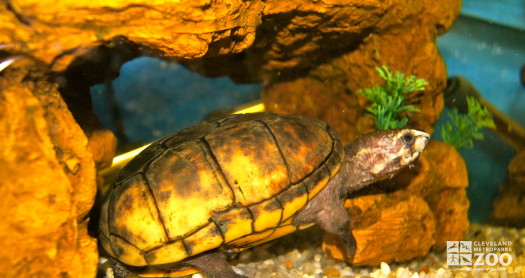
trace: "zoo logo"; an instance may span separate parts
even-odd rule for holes
[[[492,252],[511,251],[513,250],[509,247],[513,243],[501,242],[487,242],[481,241],[481,242],[465,241],[447,241],[447,265],[452,266],[465,266],[474,267],[494,266],[498,264],[498,263],[503,266],[508,266],[512,261],[512,256],[508,253],[497,254]],[[498,246],[502,245],[507,246],[502,248]]]

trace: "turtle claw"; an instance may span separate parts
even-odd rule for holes
[[[357,243],[351,231],[349,231],[346,236],[340,237],[342,236],[338,236],[339,240],[342,242],[342,246],[344,250],[344,255],[346,263],[347,262],[352,262],[356,251]]]
[[[244,275],[244,272],[238,268],[233,266],[231,267],[236,274],[237,274],[237,278],[249,278],[249,276]]]

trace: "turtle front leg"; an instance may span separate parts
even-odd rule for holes
[[[357,244],[350,228],[350,217],[345,208],[341,205],[338,206],[334,205],[330,205],[319,210],[311,209],[313,210],[306,209],[300,213],[293,219],[292,224],[298,226],[314,222],[325,232],[336,237],[343,245],[346,261],[352,261],[355,254]]]
[[[338,186],[338,180],[334,179],[329,184],[311,200],[306,208],[296,215],[292,221],[292,225],[299,226],[312,223],[316,223],[323,231],[338,238],[343,245],[345,253],[346,261],[352,261],[355,254],[357,244],[350,228],[350,216],[346,209],[343,206],[340,197],[340,191]]]
[[[213,252],[203,253],[195,256],[184,261],[183,263],[190,265],[197,268],[202,271],[202,273],[206,275],[207,278],[247,278],[246,276],[240,275],[235,272],[228,263],[222,252],[216,251],[211,251]]]

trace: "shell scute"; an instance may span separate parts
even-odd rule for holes
[[[290,187],[289,189],[277,195],[277,197],[283,206],[282,221],[288,219],[300,210],[307,204],[308,200],[308,192],[304,184],[300,183]]]
[[[290,183],[285,162],[275,141],[271,133],[265,125],[258,121],[253,121],[229,126],[222,129],[218,132],[206,136],[205,139],[209,144],[229,184],[233,190],[235,197],[236,206],[246,206],[269,198],[288,187]]]
[[[332,150],[332,142],[333,140],[326,131],[327,125],[321,122],[313,119],[307,121],[298,119],[294,117],[284,117],[278,120],[267,123],[277,141],[283,156],[286,161],[289,171],[289,175],[292,183],[296,183],[310,174],[324,162]]]
[[[119,260],[127,264],[132,265],[142,266],[147,264],[145,259],[141,251],[133,245],[123,238],[115,235],[110,235],[110,242],[112,251]]]
[[[138,173],[143,172],[151,160],[156,158],[167,149],[161,144],[157,142],[152,144],[142,151],[133,159],[129,162],[126,165],[119,173],[117,177],[114,182],[114,184],[118,184],[124,180]]]
[[[223,234],[217,225],[212,221],[205,226],[196,232],[183,239],[183,242],[189,255],[199,254],[208,250],[216,248],[222,245],[224,242]]]
[[[323,164],[327,169],[329,173],[329,176],[334,176],[339,170],[345,155],[343,148],[342,142],[338,139],[339,138],[336,132],[333,128],[329,127],[328,128],[327,130],[329,135],[333,138],[337,138],[336,140],[333,140],[332,151],[327,158],[325,163]]]
[[[173,148],[178,146],[178,145],[186,143],[186,142],[196,140],[200,138],[204,135],[210,133],[218,127],[218,123],[212,122],[204,122],[199,124],[191,126],[176,133],[168,137],[161,140],[160,142],[164,144],[168,148]]]
[[[230,243],[226,246],[233,251],[238,252],[261,244],[283,236],[298,230],[298,227],[294,226],[289,223],[284,224],[282,222],[281,225],[273,229],[258,233],[254,233],[244,237],[238,239]]]
[[[252,227],[253,219],[251,214],[247,207],[236,207],[228,210],[220,212],[216,212],[211,219],[219,228],[224,237],[225,243],[229,242],[241,237],[252,233],[253,231]]]
[[[195,230],[209,222],[212,212],[224,210],[233,205],[233,196],[229,187],[223,184],[216,178],[216,174],[209,163],[209,155],[203,147],[200,141],[190,141],[175,148],[170,149],[153,161],[145,175],[151,188],[169,239],[175,239],[194,232]]]
[[[184,245],[181,240],[177,240],[168,243],[158,248],[153,249],[146,252],[144,256],[145,258],[145,264],[131,264],[134,265],[140,266],[148,264],[150,265],[161,264],[165,264],[179,261],[184,259],[189,256]]]
[[[274,121],[280,117],[282,115],[278,115],[269,113],[249,113],[245,114],[239,114],[226,116],[216,121],[221,126],[229,126],[236,125],[240,123],[244,123],[256,121]]]
[[[283,206],[279,200],[275,198],[271,198],[261,203],[253,205],[249,207],[254,219],[254,224],[253,224],[255,232],[260,232],[270,227],[277,227],[282,220]]]
[[[113,221],[109,222],[108,229],[109,234],[118,236],[126,239],[132,245],[141,250],[161,245],[168,239],[162,223],[160,220],[158,210],[152,195],[143,177],[139,173],[126,180],[115,189],[110,197],[112,198],[108,210],[108,217],[111,219],[119,219],[119,221]],[[107,219],[100,219],[106,222]]]
[[[229,249],[236,251],[236,252],[241,251],[250,247],[258,245],[261,242],[263,242],[274,233],[274,229],[271,229],[260,232],[255,232],[246,236],[237,239],[227,244],[226,248]]]

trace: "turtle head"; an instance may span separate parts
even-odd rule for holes
[[[378,131],[363,135],[358,138],[348,145],[345,151],[351,162],[352,166],[363,178],[362,183],[369,183],[381,180],[392,176],[404,167],[412,164],[419,156],[426,146],[429,141],[430,136],[428,133],[412,129],[397,129],[393,130],[388,130]]]

